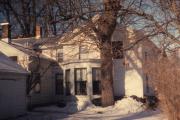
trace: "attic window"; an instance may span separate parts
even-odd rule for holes
[[[57,52],[56,58],[58,62],[63,62],[63,49],[61,48],[62,49],[58,49]]]
[[[9,56],[9,58],[13,61],[17,62],[18,61],[18,57],[16,56]]]
[[[88,50],[88,46],[82,45],[80,45],[79,48],[79,59],[86,59],[87,58]]]
[[[148,52],[144,52],[145,61],[146,60],[148,59]]]

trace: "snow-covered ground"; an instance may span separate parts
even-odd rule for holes
[[[93,120],[91,119],[98,120],[162,120],[164,119],[165,120],[163,116],[160,112],[159,110],[154,111],[150,110],[146,110],[145,106],[141,103],[136,101],[131,98],[126,98],[119,101],[118,100],[114,106],[105,107],[105,108],[95,106],[88,101],[79,101],[76,103],[70,103],[64,108],[60,108],[56,106],[52,106],[46,107],[37,108],[32,112],[30,112],[25,116],[15,119],[16,120],[85,120],[83,119],[89,120]]]

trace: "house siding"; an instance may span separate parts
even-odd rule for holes
[[[30,107],[32,106],[48,104],[56,102],[61,99],[60,98],[61,96],[55,94],[55,73],[61,73],[62,71],[62,70],[58,64],[54,66],[55,65],[50,65],[52,62],[56,63],[56,62],[49,58],[44,56],[42,57],[40,56],[38,61],[38,58],[34,56],[32,58],[32,55],[25,52],[21,51],[10,44],[0,41],[0,48],[1,52],[10,57],[11,56],[18,56],[18,61],[17,61],[22,67],[31,72],[35,72],[38,65],[39,67],[38,70],[38,72],[42,74],[43,76],[41,79],[41,89],[40,93],[36,94],[37,93],[30,93],[28,96],[28,104]],[[51,70],[55,68],[53,67],[57,67],[57,69],[55,70]],[[40,66],[38,64],[39,60],[40,60]],[[33,52],[32,50],[31,52]]]
[[[130,96],[135,95],[139,97],[144,97],[144,95],[150,95],[147,91],[147,84],[145,80],[145,73],[144,69],[147,67],[143,57],[144,52],[148,50],[148,53],[150,56],[154,56],[153,54],[149,54],[154,52],[154,54],[158,55],[154,49],[157,49],[153,43],[147,38],[146,38],[142,41],[150,41],[148,42],[140,42],[132,48],[126,51],[124,51],[124,55],[119,59],[113,59],[113,81],[114,95],[117,96]],[[71,74],[71,95],[75,95],[74,73],[74,69],[79,68],[87,68],[87,84],[88,88],[87,90],[89,98],[93,98],[92,89],[93,88],[92,83],[92,68],[95,67],[101,67],[101,60],[100,51],[97,45],[96,40],[96,36],[92,37],[89,36],[84,33],[82,33],[64,43],[59,43],[59,45],[63,46],[63,62],[58,63],[62,66],[64,75],[65,77],[65,71],[70,68]],[[123,42],[123,46],[126,47],[132,43],[136,40],[143,37],[143,32],[136,31],[131,28],[121,27],[117,26],[112,36],[112,42],[121,41]],[[83,55],[81,55],[80,47],[82,46],[86,46],[87,52],[83,53]],[[72,32],[76,32],[77,28]],[[153,92],[151,92],[151,95],[153,95]],[[64,87],[66,86],[64,82]],[[92,31],[92,35],[94,34]]]

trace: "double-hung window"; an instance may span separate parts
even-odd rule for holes
[[[94,68],[92,69],[92,73],[93,87],[93,93],[94,95],[99,94],[101,94],[101,81],[100,83],[101,76],[101,72],[100,68]]]
[[[66,93],[67,97],[69,95],[71,95],[71,89],[72,85],[71,87],[70,76],[70,69],[68,69],[65,71],[65,75],[66,87]]]
[[[77,68],[79,69],[75,69],[75,94],[78,95],[87,95],[87,84],[86,86],[87,82],[87,70],[84,68]]]

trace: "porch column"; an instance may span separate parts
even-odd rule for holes
[[[65,79],[66,73],[66,69],[63,69],[63,91],[64,89],[63,95],[67,96],[66,95],[66,77]]]
[[[87,68],[87,95],[88,95],[91,100],[93,96],[93,91],[92,78],[92,69],[89,65]]]
[[[70,91],[72,95],[75,95],[75,87],[74,74],[74,68],[72,69],[70,69],[70,83],[71,81],[70,86],[71,87]]]

